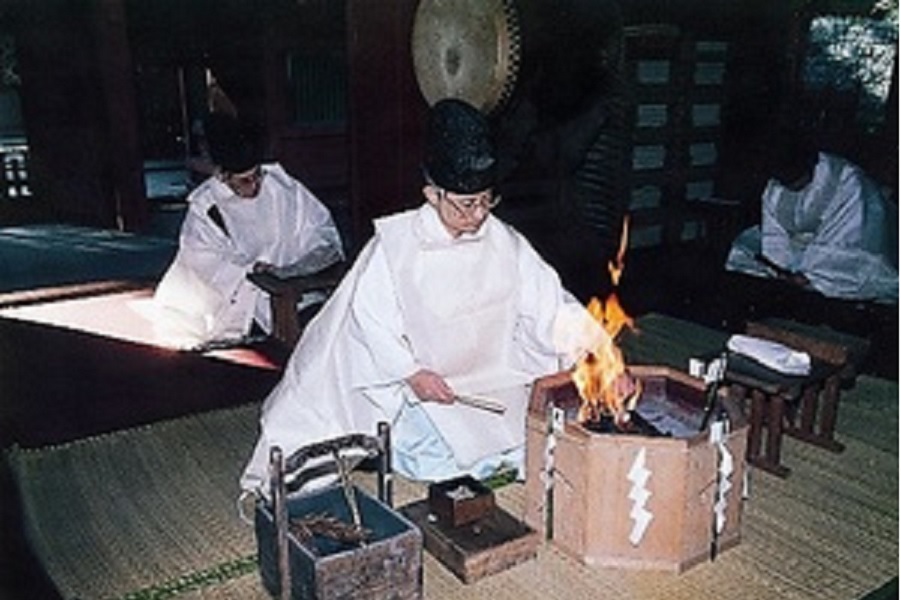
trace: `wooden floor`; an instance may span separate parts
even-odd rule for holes
[[[5,449],[11,444],[32,447],[60,443],[113,430],[264,398],[280,377],[277,371],[238,365],[198,355],[181,353],[29,323],[0,319],[0,442]],[[700,266],[706,263],[690,251],[666,256],[636,253],[627,269],[619,292],[626,310],[636,316],[652,310],[738,332],[744,319],[771,315],[834,323],[845,331],[872,337],[873,351],[864,371],[898,380],[898,349],[897,308],[877,309],[862,304],[829,302],[793,291],[736,278]],[[60,600],[24,543],[18,503],[8,472],[0,470],[0,599]],[[258,349],[283,365],[288,350],[267,343]]]

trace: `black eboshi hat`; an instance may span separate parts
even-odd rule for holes
[[[261,163],[262,157],[259,142],[259,137],[252,126],[224,113],[212,113],[204,120],[204,132],[208,142],[210,154],[213,162],[226,172],[231,173],[242,173],[248,171]]]
[[[429,115],[426,143],[424,168],[427,178],[437,186],[455,193],[469,194],[483,191],[494,186],[496,175],[496,157],[489,124],[486,118],[478,109],[459,99],[447,98],[434,104]]]

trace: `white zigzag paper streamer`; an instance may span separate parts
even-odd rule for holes
[[[545,491],[550,491],[553,487],[554,483],[555,461],[554,455],[557,444],[557,435],[562,429],[564,425],[565,415],[564,410],[554,407],[551,412],[551,417],[550,430],[546,438],[544,453],[544,470],[541,474],[541,478],[544,484]]]
[[[716,519],[717,533],[722,533],[726,523],[726,510],[728,506],[728,494],[732,487],[731,478],[733,471],[733,459],[731,454],[725,444],[721,444],[720,449],[722,453],[720,469],[721,478],[718,499],[714,509],[716,513]]]
[[[728,494],[732,487],[731,477],[733,472],[733,458],[726,445],[721,443],[719,449],[721,453],[720,469],[720,483],[717,501],[714,507],[716,518],[716,526],[718,535],[724,530],[726,522],[726,512],[728,505]]]
[[[544,455],[544,469],[541,474],[541,478],[544,484],[545,490],[550,490],[553,486],[553,479],[552,475],[554,470],[554,450],[556,446],[556,436],[550,434],[546,437],[546,441]]]
[[[728,429],[725,423],[717,422],[711,428],[711,441],[715,444],[719,457],[718,469],[719,473],[718,482],[713,510],[714,510],[716,533],[721,534],[726,524],[726,511],[728,507],[728,495],[733,486],[731,479],[734,469],[734,459],[726,443],[726,436]]]
[[[630,542],[635,546],[639,544],[654,515],[644,507],[651,494],[646,488],[646,484],[651,475],[651,471],[646,468],[646,449],[641,447],[631,466],[627,477],[633,484],[628,495],[633,502],[630,514],[633,524],[629,537]]]

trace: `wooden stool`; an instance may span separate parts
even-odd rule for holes
[[[834,439],[840,392],[843,382],[852,382],[856,377],[858,367],[869,351],[870,344],[868,340],[835,331],[829,328],[812,326],[783,319],[770,318],[755,322],[749,322],[746,326],[746,334],[780,343],[807,353],[815,360],[824,362],[832,366],[835,372],[826,378],[819,388],[806,388],[802,394],[799,418],[790,420],[786,434],[835,452],[841,452],[845,447]]]
[[[305,323],[297,311],[297,305],[304,294],[319,291],[330,294],[338,284],[348,268],[346,263],[340,262],[313,274],[283,278],[268,272],[252,273],[247,276],[249,280],[269,294],[272,314],[272,337],[292,348],[299,338]]]
[[[786,477],[790,472],[789,468],[781,464],[781,450],[783,433],[834,451],[841,451],[844,447],[833,439],[837,409],[840,372],[836,366],[812,357],[810,374],[803,376],[791,376],[769,369],[747,357],[731,353],[724,378],[730,397],[741,404],[749,420],[748,443],[746,457],[750,464],[781,477]],[[823,400],[823,410],[817,421],[818,405],[821,396]],[[800,423],[795,423],[799,401],[800,407]]]

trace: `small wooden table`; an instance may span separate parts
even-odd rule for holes
[[[770,369],[742,355],[730,354],[724,380],[728,386],[730,396],[744,406],[750,399],[750,407],[745,407],[749,422],[747,461],[755,466],[780,477],[786,477],[790,472],[789,468],[781,464],[781,450],[783,433],[833,451],[841,451],[845,447],[834,439],[840,384],[840,369],[837,365],[811,357],[811,370],[808,375],[800,376],[787,375]]]
[[[317,291],[331,293],[341,280],[348,268],[347,263],[341,262],[330,266],[321,271],[307,275],[291,277],[281,277],[269,272],[252,273],[247,275],[248,279],[270,295],[272,314],[272,336],[286,345],[293,346],[299,338],[306,321],[297,311],[297,305],[304,294]]]

